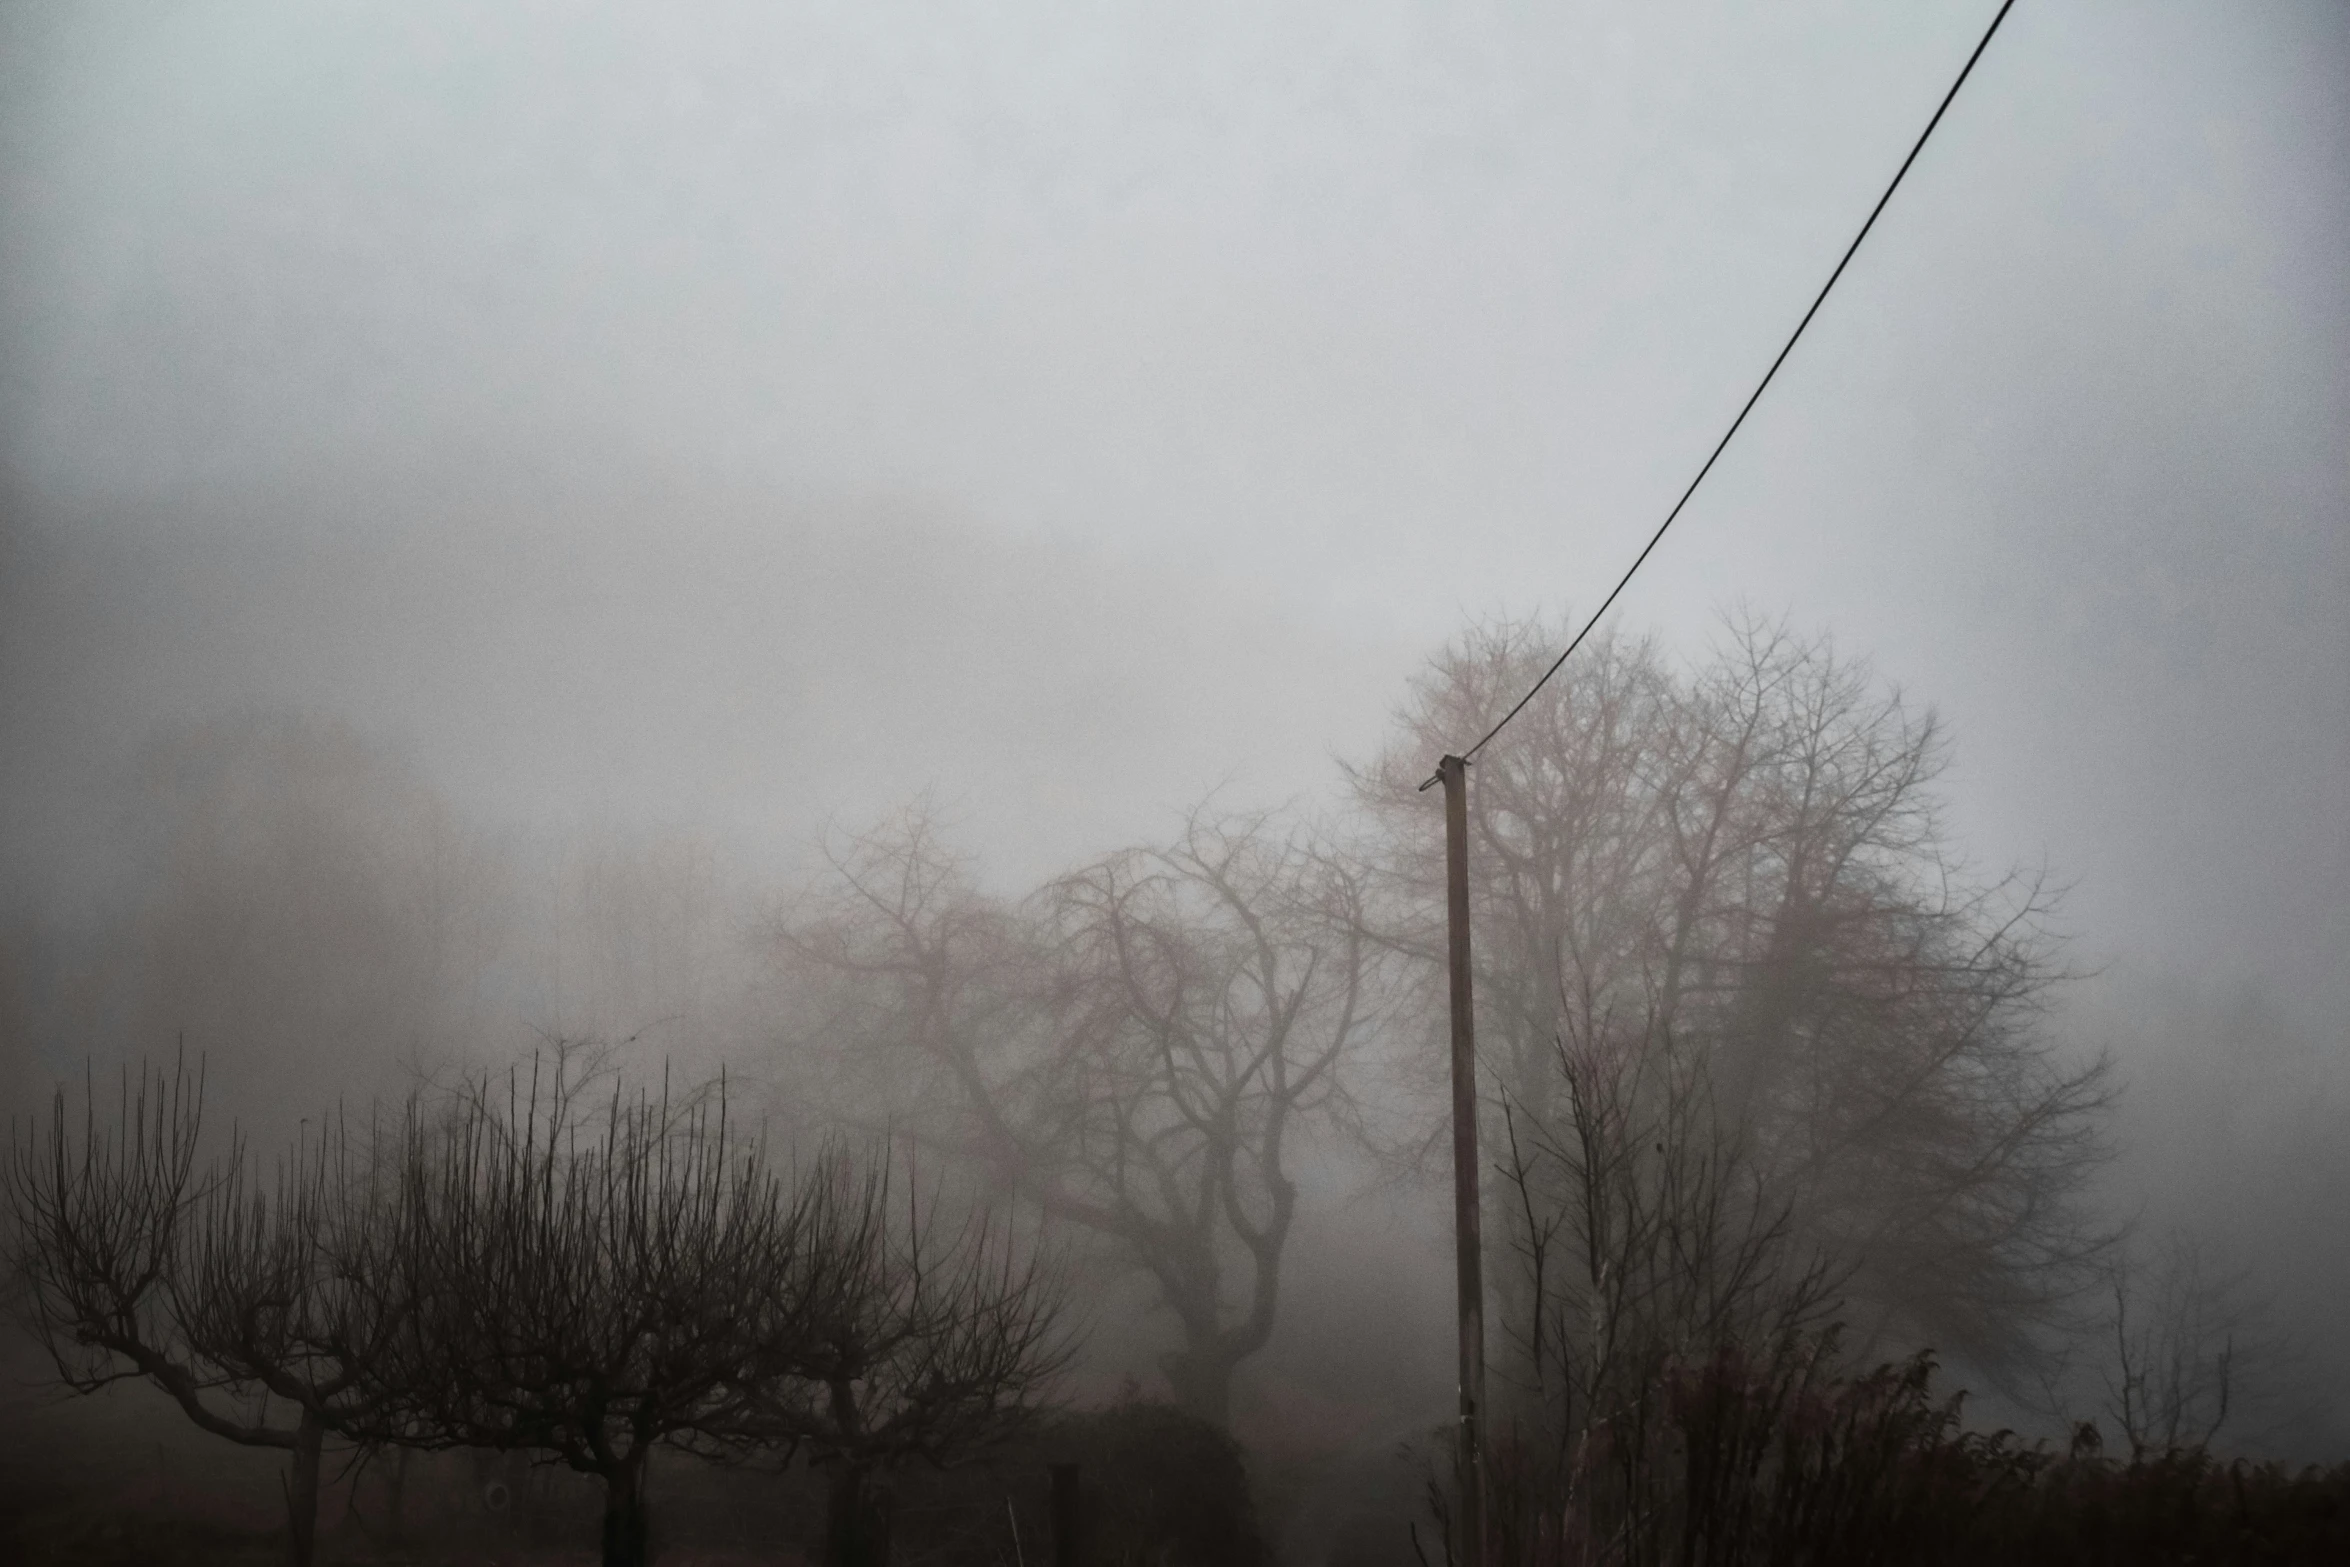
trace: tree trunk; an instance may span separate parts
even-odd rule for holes
[[[395,1545],[403,1541],[405,1533],[404,1504],[411,1450],[402,1446],[397,1452],[388,1481],[386,1509],[386,1538]]]
[[[293,1567],[311,1567],[314,1557],[324,1427],[314,1411],[304,1409],[298,1426],[285,1488],[288,1513],[289,1553]]]
[[[870,1485],[864,1464],[843,1458],[828,1490],[826,1524],[826,1567],[888,1567],[890,1552],[890,1498],[886,1489]]]
[[[602,1535],[602,1567],[643,1567],[648,1559],[649,1517],[645,1489],[645,1470],[649,1447],[640,1442],[606,1476],[607,1486]]]
[[[1161,1363],[1179,1409],[1223,1431],[1229,1423],[1232,1380],[1238,1360],[1212,1349],[1205,1350],[1187,1349],[1166,1354]]]

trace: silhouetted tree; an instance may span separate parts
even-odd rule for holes
[[[438,1125],[419,1127],[403,1156],[405,1270],[416,1306],[407,1335],[374,1365],[386,1391],[380,1441],[538,1451],[605,1483],[602,1555],[609,1567],[636,1567],[649,1549],[648,1460],[658,1446],[720,1459],[789,1456],[805,1443],[838,1474],[832,1524],[837,1559],[868,1561],[862,1482],[871,1471],[917,1457],[944,1463],[1010,1430],[1058,1362],[1057,1289],[1047,1272],[982,1223],[946,1233],[919,1203],[894,1216],[885,1179],[837,1144],[796,1168],[731,1128],[723,1080],[682,1095],[632,1090],[618,1073],[595,1101],[582,1097],[575,1052],[528,1076],[467,1083]]]
[[[2174,1231],[2150,1249],[2126,1248],[2114,1256],[2109,1273],[2112,1357],[2105,1374],[2106,1412],[2129,1442],[2133,1461],[2202,1449],[2232,1426],[2241,1438],[2245,1418],[2282,1379],[2291,1356],[2266,1323],[2259,1302],[2249,1295],[2246,1274],[2212,1269],[2194,1238]]]
[[[1709,1100],[1752,1170],[1786,1202],[1793,1234],[1851,1267],[1851,1295],[1881,1322],[1995,1369],[2014,1363],[2041,1313],[2084,1281],[2080,1265],[2096,1248],[2075,1198],[2098,1153],[2103,1066],[2067,1064],[2041,1027],[2057,972],[2045,924],[2052,897],[2036,880],[1972,881],[1949,847],[1935,784],[1946,758],[1939,727],[1830,648],[1767,626],[1739,625],[1712,661],[1678,674],[1649,643],[1596,637],[1476,759],[1468,778],[1480,1046],[1496,1111],[1504,1093],[1522,1122],[1565,1142],[1575,1118],[1553,1058],[1561,1041],[1648,1050],[1671,1040],[1684,1062],[1703,1062]],[[1443,838],[1434,795],[1418,791],[1436,756],[1474,740],[1535,681],[1557,641],[1552,629],[1529,623],[1481,626],[1437,657],[1415,687],[1392,745],[1354,780],[1370,826],[1360,851],[1375,936],[1441,981]],[[1526,1217],[1503,1208],[1491,1233],[1524,1241]]]
[[[1498,1323],[1511,1385],[1500,1388],[1491,1437],[1490,1523],[1502,1561],[1544,1561],[1543,1531],[1573,1526],[1598,1540],[1614,1529],[1647,1529],[1670,1483],[1676,1379],[1697,1366],[1762,1368],[1767,1380],[1807,1380],[1837,1302],[1838,1272],[1794,1236],[1789,1204],[1764,1185],[1738,1127],[1718,1115],[1706,1062],[1662,1037],[1561,1038],[1551,1058],[1556,1107],[1548,1117],[1523,1116],[1505,1093],[1495,1196],[1512,1215],[1511,1248],[1494,1266],[1510,1308]]]
[[[218,1163],[198,1164],[204,1081],[177,1063],[168,1073],[141,1068],[135,1086],[127,1070],[111,1119],[88,1093],[78,1133],[60,1089],[45,1126],[20,1134],[7,1169],[13,1260],[26,1285],[27,1316],[67,1388],[87,1394],[126,1379],[143,1379],[163,1391],[202,1429],[239,1444],[285,1450],[292,1458],[286,1491],[290,1558],[300,1567],[312,1560],[322,1446],[330,1436],[355,1437],[380,1423],[385,1395],[371,1368],[407,1326],[411,1306],[391,1263],[403,1242],[400,1209],[374,1162],[372,1144],[338,1117],[300,1138],[264,1184],[236,1141]]]
[[[374,1367],[388,1398],[382,1439],[427,1447],[463,1446],[541,1451],[605,1484],[602,1555],[609,1567],[635,1567],[647,1552],[646,1465],[656,1445],[723,1455],[765,1445],[773,1433],[752,1423],[749,1391],[786,1369],[774,1358],[825,1286],[824,1263],[811,1243],[824,1186],[798,1183],[729,1129],[724,1096],[633,1093],[617,1080],[601,1105],[583,1105],[561,1059],[541,1073],[467,1083],[439,1124],[419,1127],[403,1156],[402,1188],[410,1215],[403,1264],[417,1306],[408,1334]]]
[[[826,1514],[826,1560],[838,1567],[884,1567],[889,1557],[889,1496],[871,1483],[910,1461],[949,1465],[1015,1437],[1036,1412],[1038,1394],[1066,1360],[1067,1345],[1058,1328],[1064,1298],[1056,1274],[1037,1251],[1021,1252],[1008,1231],[976,1214],[954,1229],[942,1224],[938,1198],[922,1199],[909,1170],[902,1207],[893,1201],[887,1172],[836,1156],[829,1161],[813,1246],[824,1259],[826,1285],[811,1307],[768,1330],[780,1372],[753,1390],[754,1402],[782,1444],[805,1447],[815,1464],[831,1471]]]
[[[1173,844],[1112,854],[1012,904],[977,891],[922,809],[833,853],[831,885],[779,924],[780,944],[805,989],[818,995],[807,1037],[853,1058],[834,1085],[840,1098],[945,1150],[1053,1218],[1101,1236],[1121,1262],[1147,1275],[1184,1336],[1164,1366],[1183,1407],[1220,1425],[1227,1419],[1233,1369],[1267,1342],[1277,1315],[1282,1257],[1296,1213],[1293,1143],[1311,1119],[1338,1107],[1345,1058],[1371,1025],[1369,953],[1351,880],[1262,817],[1193,817]]]

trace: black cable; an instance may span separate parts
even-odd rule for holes
[[[1557,659],[1507,713],[1462,756],[1464,762],[1472,760],[1534,698],[1585,639],[1665,535],[1752,410],[1850,262],[2016,1],[2005,0],[1916,142],[1797,327],[1687,488],[1625,573]],[[1432,776],[1419,787],[1423,791],[1439,782],[1439,776]]]

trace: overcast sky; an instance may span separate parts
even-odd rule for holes
[[[1254,799],[1328,794],[1335,756],[1368,753],[1413,667],[1471,615],[1589,607],[1655,525],[1789,331],[1989,19],[1969,4],[917,4],[490,6],[39,5],[0,10],[0,861],[12,907],[66,896],[119,838],[128,760],[161,726],[255,705],[335,713],[408,752],[466,808],[499,821],[684,825],[769,854],[935,786],[1011,876],[1163,828],[1168,811],[1220,782]],[[1697,657],[1716,611],[1735,600],[1836,636],[1951,721],[1958,828],[1982,860],[2050,863],[2090,960],[2267,986],[2338,1041],[2350,974],[2350,12],[2337,2],[2023,0],[1775,388],[1617,613]]]

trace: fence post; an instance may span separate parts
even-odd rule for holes
[[[1081,1557],[1080,1544],[1079,1467],[1076,1463],[1055,1463],[1050,1466],[1053,1567],[1080,1567]]]

